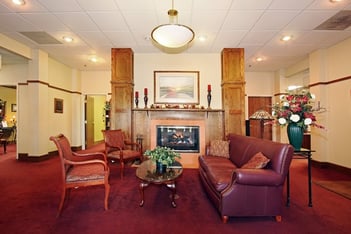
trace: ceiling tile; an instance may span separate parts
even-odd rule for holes
[[[76,0],[78,3],[84,10],[89,11],[108,11],[117,10],[117,6],[113,0],[105,0],[101,1],[91,0]]]
[[[285,27],[293,18],[297,16],[299,12],[297,11],[266,11],[255,25],[253,29],[254,30],[258,31],[258,30],[262,31],[263,30],[279,30]]]
[[[99,29],[96,25],[90,18],[86,13],[76,12],[65,12],[63,13],[56,13],[55,15],[68,27],[72,30],[77,31],[94,31]]]

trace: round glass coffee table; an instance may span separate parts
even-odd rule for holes
[[[140,180],[139,190],[140,192],[141,200],[139,205],[142,207],[144,204],[144,188],[148,187],[151,184],[165,184],[172,192],[171,199],[171,203],[174,208],[176,207],[175,199],[176,193],[176,179],[182,174],[183,170],[181,163],[177,161],[171,166],[167,167],[166,171],[164,173],[160,173],[156,172],[156,164],[150,160],[142,162],[136,171],[136,175]]]

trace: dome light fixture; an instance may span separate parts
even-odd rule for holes
[[[169,23],[160,25],[154,28],[151,33],[151,37],[154,42],[159,45],[166,48],[175,49],[185,47],[190,44],[193,40],[195,36],[194,31],[189,27],[185,25],[178,24],[178,11],[174,9],[173,4],[173,0],[172,1],[172,9],[168,10],[169,19]]]

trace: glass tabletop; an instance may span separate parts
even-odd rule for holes
[[[168,181],[172,181],[174,180],[181,175],[183,170],[182,165],[180,162],[176,161],[171,166],[167,167],[166,172],[161,174],[156,172],[156,163],[150,160],[149,160],[142,162],[136,171],[136,176],[140,179],[148,182],[159,183],[163,183]]]

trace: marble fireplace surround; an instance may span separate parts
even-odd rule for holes
[[[199,126],[199,131],[200,139],[199,152],[193,153],[188,152],[186,153],[181,153],[181,162],[185,168],[198,168],[198,156],[205,153],[206,145],[213,139],[224,139],[224,110],[218,109],[174,109],[136,108],[132,110],[133,115],[132,122],[132,138],[135,139],[139,136],[142,136],[143,151],[155,148],[157,144],[157,125],[184,126]]]
[[[197,120],[186,119],[188,120],[162,119],[153,119],[150,123],[150,148],[152,149],[156,147],[157,137],[157,127],[158,125],[169,126],[198,126],[199,128],[199,137],[200,135],[199,144],[199,152],[193,153],[188,152],[186,153],[179,153],[181,154],[181,158],[180,160],[184,167],[191,168],[197,168],[198,166],[197,157],[205,153],[206,140],[206,136],[205,121],[196,119]]]

